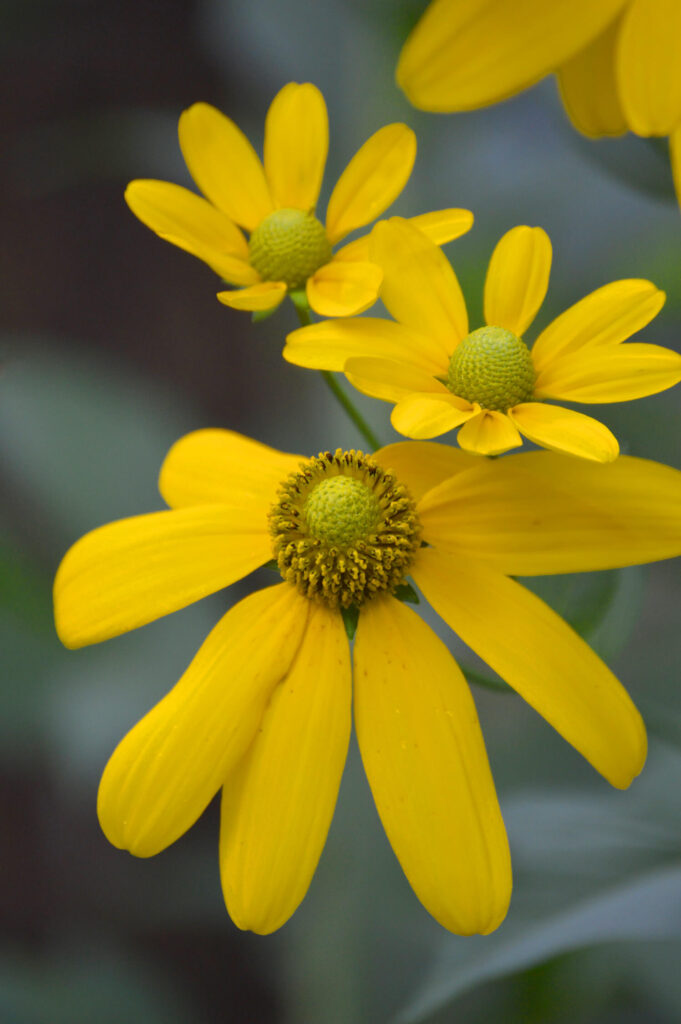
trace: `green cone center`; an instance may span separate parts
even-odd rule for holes
[[[303,508],[309,535],[332,545],[347,547],[360,538],[373,534],[381,519],[380,505],[375,493],[360,480],[345,476],[337,476],[324,479],[313,488]]]
[[[451,358],[448,370],[447,386],[451,392],[471,402],[477,402],[482,408],[504,412],[516,405],[532,398],[536,375],[530,352],[525,343],[512,332],[500,327],[486,326],[472,332],[460,342]]]
[[[293,208],[283,208],[268,214],[253,232],[249,241],[249,256],[251,264],[265,281],[283,281],[292,290],[301,288],[312,274],[331,259],[331,247],[323,225],[313,214]]]

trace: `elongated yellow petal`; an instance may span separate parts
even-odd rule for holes
[[[483,410],[468,420],[458,433],[457,440],[460,446],[467,451],[480,455],[495,455],[506,451],[511,448],[522,445],[522,439],[516,428],[506,414],[492,410]]]
[[[325,102],[320,90],[310,83],[299,84],[292,82],[284,86],[275,97],[269,109],[265,124],[264,161],[265,173],[273,200],[277,206],[313,211],[318,199],[328,152],[328,116]]]
[[[376,451],[373,456],[385,470],[394,472],[399,480],[408,486],[411,496],[417,501],[428,491],[444,480],[477,465],[479,461],[477,457],[450,445],[431,442],[418,442],[408,441],[394,443]]]
[[[99,788],[98,809],[100,824],[110,842],[139,856],[151,856],[171,844],[195,822],[257,734],[271,692],[285,679],[303,635],[309,603],[288,584],[280,584],[247,597],[228,612],[209,635],[179,682],[122,740],[106,766]]]
[[[494,250],[487,273],[484,294],[484,313],[487,324],[504,328],[521,337],[532,322],[545,297],[548,286],[552,255],[552,249],[549,237],[541,228],[518,226],[507,232],[501,239]]]
[[[600,462],[611,462],[619,453],[619,446],[616,438],[606,426],[593,418],[569,409],[533,402],[521,404],[508,411],[508,415],[522,435],[539,445],[552,450]]]
[[[675,0],[631,0],[623,18],[617,50],[616,72],[620,99],[630,128],[639,135],[667,135],[676,128],[681,120],[681,5]]]
[[[391,415],[391,422],[396,431],[408,437],[418,439],[428,439],[447,432],[479,415],[479,407],[453,395],[443,389],[442,393],[416,393],[407,396],[398,401]]]
[[[471,229],[473,222],[473,213],[467,210],[456,208],[451,208],[419,215],[406,219],[416,228],[421,231],[437,245],[442,245],[459,237]],[[365,235],[344,246],[335,253],[334,259],[354,261],[369,261],[369,235]]]
[[[319,315],[334,317],[352,316],[361,313],[377,301],[383,273],[378,266],[370,262],[351,262],[334,259],[319,269],[307,281],[306,291],[309,304]]]
[[[220,861],[223,890],[228,912],[238,927],[267,935],[285,923],[305,896],[322,851],[333,814],[349,743],[351,719],[351,669],[347,637],[340,613],[321,605],[311,605],[306,631],[292,667],[273,694],[253,746],[224,785],[220,843]]]
[[[250,287],[217,293],[217,298],[223,304],[237,310],[254,311],[263,311],[276,308],[283,300],[287,292],[287,285],[283,282],[266,281],[254,285]]]
[[[233,122],[214,107],[204,103],[197,103],[183,112],[179,122],[179,141],[186,164],[195,182],[207,198],[238,224],[251,231],[274,209],[261,162],[247,138]]]
[[[588,348],[617,345],[643,328],[655,317],[662,307],[666,296],[649,281],[636,279],[613,282],[596,290],[572,306],[551,323],[539,336],[532,347],[532,359],[539,374],[559,355],[563,356]]]
[[[465,679],[445,646],[416,614],[391,597],[370,600],[361,611],[354,650],[355,682],[355,724],[362,757],[376,806],[389,840],[416,895],[439,923],[457,934],[488,933],[498,926],[506,914],[511,892],[511,870],[507,840],[475,708]]]
[[[533,707],[616,788],[626,788],[643,767],[647,749],[645,728],[640,715],[621,684],[587,644],[551,609],[530,591],[504,576],[484,570],[465,559],[448,556],[438,551],[423,548],[412,573],[422,593],[453,630]]]
[[[605,465],[550,452],[532,452],[507,456],[492,463],[479,458],[478,465],[433,488],[417,504],[425,541],[438,549],[471,557],[508,575],[536,575],[577,572],[639,564],[681,555],[681,472],[648,460],[622,456]]]
[[[266,517],[269,507],[274,501],[278,485],[291,473],[298,469],[302,456],[285,454],[237,433],[220,429],[205,429],[193,432],[183,437],[172,446],[162,465],[159,482],[160,492],[167,504],[174,508],[215,503],[235,506],[244,510],[244,520],[249,523]]]
[[[327,211],[326,228],[329,239],[333,244],[354,230],[368,224],[386,210],[402,191],[411,174],[416,154],[416,138],[412,130],[402,123],[396,123],[382,127],[368,139],[351,160],[339,179],[331,195]]]
[[[538,376],[534,393],[539,397],[551,397],[569,401],[593,403],[606,403],[634,399],[660,392],[681,381],[681,355],[661,346],[638,343],[628,343],[621,346],[583,350],[564,356],[559,356],[550,362]]]
[[[458,342],[468,334],[468,317],[465,303],[456,275],[441,249],[410,223],[402,218],[391,218],[378,224],[371,233],[370,244],[371,258],[381,266],[384,276],[380,297],[393,317],[398,321],[428,335],[440,344],[443,360],[447,363]]]
[[[441,348],[433,339],[401,324],[382,319],[366,317],[360,319],[336,320],[319,323],[293,331],[287,337],[283,355],[286,360],[297,365],[312,368],[342,371],[347,360],[354,357],[371,357],[403,362],[434,376],[446,374],[448,361],[442,357]]]
[[[449,394],[444,385],[431,375],[406,363],[372,357],[352,357],[345,363],[344,372],[352,385],[363,393],[382,400],[397,402],[415,392],[428,392]]]
[[[616,50],[622,19],[617,18],[585,48],[581,50],[558,70],[558,79],[562,100],[572,123],[580,131],[589,137],[616,136],[624,134],[629,128],[619,99],[615,71]]]
[[[186,606],[248,574],[271,557],[271,544],[266,517],[254,520],[247,509],[216,505],[153,513],[117,521],[90,532],[75,543],[62,560],[54,584],[55,620],[59,637],[67,647],[76,648],[101,641],[133,629]]]
[[[513,4],[505,0],[434,0],[408,39],[401,53],[397,71],[397,82],[414,105],[422,109],[441,112],[473,109],[500,101],[532,84],[562,64],[598,34],[623,6],[624,0],[517,0]]]

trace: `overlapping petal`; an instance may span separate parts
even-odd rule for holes
[[[508,416],[517,428],[526,438],[548,449],[600,462],[611,462],[619,453],[619,446],[616,438],[606,426],[593,418],[576,411],[535,402],[521,404],[508,411]]]
[[[341,317],[359,314],[375,303],[378,297],[382,276],[380,268],[371,262],[353,262],[335,259],[319,269],[307,280],[306,291],[309,304],[319,315],[331,317]]]
[[[408,222],[421,231],[433,242],[438,245],[442,245],[459,237],[470,229],[473,224],[473,213],[467,210],[458,208],[451,208],[406,218]],[[369,235],[365,235],[345,245],[335,253],[334,259],[339,259],[353,261],[369,261]]]
[[[673,386],[681,380],[681,355],[665,347],[639,343],[629,343],[620,346],[581,351],[565,356],[560,355],[546,365],[536,379],[535,396],[587,403],[604,403],[630,400],[654,394]]]
[[[681,5],[675,0],[631,0],[623,17],[617,48],[616,71],[619,96],[629,127],[641,136],[670,134],[681,121]]]
[[[269,108],[265,123],[264,160],[265,173],[273,201],[279,207],[295,208],[308,211],[314,209],[319,195],[328,151],[328,116],[323,94],[311,83],[299,84],[291,81],[278,92]]]
[[[425,493],[446,479],[478,465],[477,457],[450,445],[426,441],[422,442],[402,441],[381,448],[374,453],[374,457],[386,471],[394,472],[399,480],[408,485],[411,496],[418,501]]]
[[[503,413],[493,410],[483,410],[468,419],[457,435],[458,444],[465,450],[480,455],[496,455],[522,444],[522,439],[517,429],[508,417]]]
[[[619,98],[615,71],[616,51],[622,19],[617,18],[587,46],[581,50],[558,70],[558,79],[562,100],[572,123],[581,132],[589,137],[616,136],[624,134],[629,128]]]
[[[444,385],[431,375],[409,364],[384,359],[368,357],[353,357],[346,361],[344,368],[345,375],[355,388],[363,393],[382,400],[397,402],[415,392],[430,392],[448,395]]]
[[[266,281],[245,288],[217,293],[218,300],[223,304],[235,309],[257,312],[275,309],[284,299],[287,293],[287,287],[284,282]]]
[[[405,436],[416,439],[428,439],[445,433],[481,415],[479,407],[444,390],[437,393],[414,393],[400,399],[395,406],[391,415],[391,423],[396,430]]]
[[[318,323],[294,331],[287,336],[283,355],[286,360],[296,365],[312,368],[342,371],[347,360],[356,357],[369,357],[404,362],[433,376],[447,372],[447,361],[442,358],[441,346],[431,338],[399,323],[376,318],[365,317],[358,319],[342,319]]]
[[[543,229],[524,226],[517,226],[506,233],[497,244],[490,261],[486,278],[484,294],[484,316],[487,324],[504,328],[521,337],[533,320],[545,297],[548,286],[552,255],[552,249],[549,237]]]

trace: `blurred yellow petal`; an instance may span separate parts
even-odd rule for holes
[[[441,393],[427,394],[415,393],[401,399],[392,411],[391,420],[394,429],[405,436],[416,439],[426,439],[440,435],[449,431],[479,415],[479,407],[445,391]]]
[[[369,223],[381,214],[400,194],[409,179],[416,155],[416,138],[412,130],[402,123],[396,123],[382,127],[368,139],[351,160],[342,174],[332,192],[327,210],[326,228],[329,239],[333,244],[352,231]]]
[[[438,245],[442,245],[459,237],[471,229],[473,222],[473,213],[467,210],[456,208],[451,208],[406,218],[408,222],[420,230],[433,242]],[[367,234],[347,244],[337,251],[334,256],[335,260],[364,261],[369,261],[369,243],[370,235]]]
[[[429,603],[470,648],[509,684],[601,773],[615,788],[626,788],[644,765],[647,747],[645,728],[640,715],[622,685],[583,640],[546,603],[511,579],[485,570],[464,558],[448,556],[436,550],[422,549],[412,574]]]
[[[623,6],[624,0],[533,0],[465,0],[434,0],[408,39],[401,53],[397,70],[397,82],[415,106],[426,110],[443,112],[473,109],[500,101],[531,85],[569,59],[601,31]]]
[[[217,293],[218,300],[223,304],[237,310],[254,311],[263,311],[276,308],[283,300],[287,292],[287,285],[283,282],[265,281],[246,288]]]
[[[552,255],[552,249],[549,237],[541,228],[519,226],[510,230],[500,239],[492,255],[487,273],[484,292],[484,314],[487,325],[502,327],[521,337],[532,322],[545,297],[548,286]]]
[[[473,700],[463,675],[442,642],[415,613],[391,597],[369,601],[361,610],[354,651],[355,724],[364,766],[381,821],[395,853],[417,897],[440,924],[457,934],[490,933],[504,920],[511,893],[511,870],[507,840]]]
[[[594,138],[604,136],[620,136],[628,130],[627,122],[619,100],[615,71],[616,49],[622,20],[618,17],[586,47],[564,64],[558,71],[558,81],[562,100],[573,125],[585,135]]]
[[[665,293],[658,290],[650,281],[635,279],[613,282],[596,290],[572,306],[551,323],[539,336],[532,347],[532,358],[537,371],[542,372],[559,354],[563,356],[587,348],[616,345],[627,339],[647,325],[659,312],[665,302]]]
[[[468,317],[465,303],[456,275],[441,249],[410,223],[402,218],[391,218],[378,224],[371,233],[370,244],[371,258],[382,267],[384,276],[381,291],[381,299],[393,317],[400,322],[428,335],[440,343],[442,356],[447,363],[458,342],[468,334]]]
[[[238,927],[268,935],[287,921],[305,896],[324,845],[335,806],[349,742],[351,721],[351,671],[348,641],[340,612],[312,603],[305,634],[291,668],[273,694],[252,747],[225,784],[223,792],[220,849],[222,885],[228,912]]]
[[[403,441],[386,446],[376,451],[373,457],[387,471],[394,472],[397,478],[408,486],[411,496],[417,501],[428,491],[444,480],[470,468],[480,462],[477,457],[450,445],[433,442],[423,442]]]
[[[538,376],[535,388],[536,397],[549,397],[570,401],[590,403],[605,403],[629,400],[657,393],[673,386],[681,380],[681,354],[661,346],[638,343],[628,343],[621,346],[583,350],[567,356],[559,356],[548,364]]]
[[[681,119],[681,4],[676,0],[632,0],[623,17],[617,49],[616,71],[620,100],[630,128],[639,135],[668,135],[678,126]]]
[[[184,436],[172,446],[162,465],[159,482],[160,491],[167,504],[174,508],[213,503],[234,506],[245,509],[245,521],[251,521],[260,515],[264,518],[275,499],[277,487],[289,474],[298,470],[302,456],[286,454],[234,432],[220,429],[202,429]]]
[[[66,647],[75,648],[101,641],[136,628],[188,605],[227,586],[272,558],[266,515],[254,520],[250,509],[213,505],[152,513],[110,523],[87,534],[73,545],[62,560],[54,584],[55,619],[58,635]]]
[[[286,677],[303,634],[310,603],[288,584],[279,584],[247,597],[228,612],[209,635],[179,682],[121,741],[106,766],[99,788],[98,811],[101,826],[110,842],[141,857],[152,856],[179,838],[198,818],[255,737],[272,692]]]
[[[511,455],[493,462],[478,458],[478,465],[439,484],[421,498],[418,507],[425,542],[439,549],[473,558],[507,575],[538,575],[589,571],[644,563],[681,555],[681,472],[654,462],[621,455],[613,463],[599,464],[546,451]]]
[[[616,438],[606,426],[593,418],[572,410],[536,402],[522,403],[509,411],[508,416],[524,437],[548,449],[600,462],[611,462],[619,453],[619,446]]]
[[[342,371],[347,360],[355,356],[388,359],[406,363],[433,376],[446,374],[448,361],[442,358],[440,346],[430,338],[398,323],[382,319],[366,317],[357,319],[326,321],[293,331],[287,337],[283,355],[286,360],[297,365],[310,368]]]
[[[457,440],[460,446],[467,451],[481,455],[495,455],[506,451],[511,448],[522,445],[522,439],[516,428],[506,414],[491,410],[483,410],[467,422],[458,433]]]
[[[673,176],[676,193],[679,204],[681,204],[681,123],[671,134],[669,142]]]
[[[308,301],[313,310],[322,316],[339,317],[356,315],[364,311],[377,301],[382,277],[382,273],[379,267],[369,262],[351,262],[334,260],[318,269],[307,281],[306,289]]]
[[[179,141],[186,164],[195,182],[208,199],[238,224],[251,231],[274,209],[261,162],[247,138],[233,122],[214,107],[204,103],[197,103],[183,112],[179,122]]]
[[[264,156],[265,173],[273,200],[278,207],[293,208],[310,211],[316,206],[322,181],[328,149],[328,118],[326,104],[320,91],[311,83],[299,84],[291,81],[278,92],[269,108],[265,125]]]
[[[407,363],[371,357],[354,357],[347,360],[344,367],[345,374],[354,387],[363,393],[382,400],[397,402],[414,392],[431,392],[448,394],[445,387],[430,374]]]

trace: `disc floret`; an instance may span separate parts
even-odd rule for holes
[[[514,406],[532,399],[536,376],[534,365],[527,345],[511,331],[501,327],[487,326],[471,332],[459,344],[452,355],[448,369],[447,386],[452,393],[471,402],[477,403],[484,409],[506,412]]]
[[[332,256],[331,246],[323,226],[313,213],[293,208],[281,208],[266,216],[253,232],[249,241],[249,261],[258,272],[263,281],[284,281],[290,290],[301,288],[309,277],[322,266],[329,262]]]

